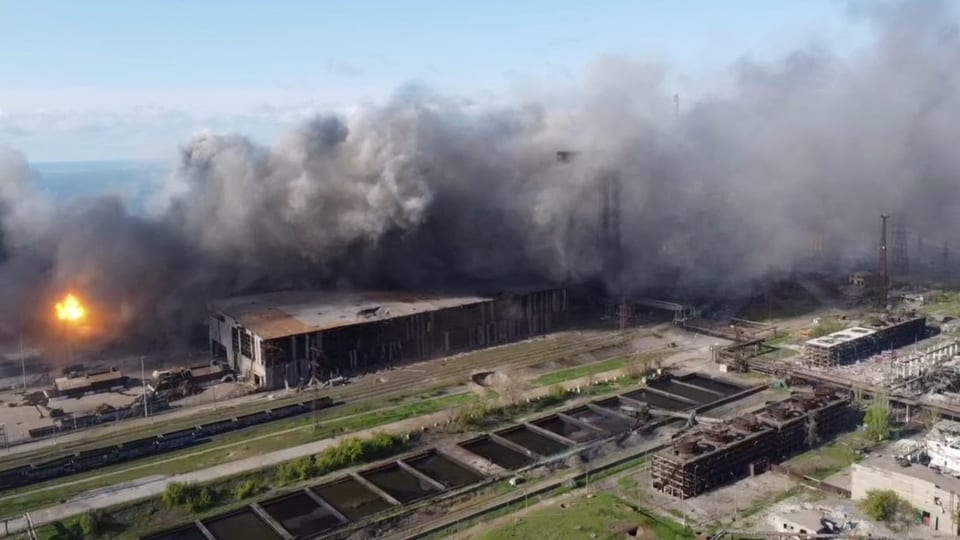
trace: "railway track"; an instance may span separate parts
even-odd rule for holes
[[[420,392],[464,382],[463,378],[480,369],[491,370],[506,367],[522,369],[563,356],[597,353],[617,347],[623,340],[623,334],[611,331],[589,336],[562,335],[469,353],[442,360],[433,360],[390,371],[381,377],[369,377],[353,385],[328,389],[323,393],[337,401],[352,405],[410,396],[412,388]],[[76,452],[113,445],[162,432],[185,428],[261,410],[268,407],[273,408],[302,401],[309,392],[300,392],[266,402],[262,400],[171,419],[159,422],[162,417],[156,417],[154,423],[146,423],[138,418],[139,426],[129,426],[124,422],[110,426],[114,432],[123,431],[113,438],[95,430],[84,433],[85,437],[64,442],[52,448],[45,448],[41,451],[25,452],[0,459],[0,469],[7,469],[26,464],[51,460],[70,455]],[[440,362],[443,373],[425,385],[425,374],[417,368],[422,364],[432,364]],[[325,410],[325,417],[344,405],[340,404]]]

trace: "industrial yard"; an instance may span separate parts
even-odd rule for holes
[[[221,300],[210,304],[208,359],[190,358],[189,365],[141,360],[123,368],[78,364],[3,395],[4,454],[0,456],[0,534],[36,538],[67,527],[97,528],[91,537],[219,540],[329,538],[521,538],[558,507],[583,511],[583,522],[544,537],[739,538],[817,533],[853,536],[958,534],[960,525],[948,515],[960,499],[953,445],[960,432],[960,344],[952,326],[951,296],[933,289],[891,294],[888,280],[862,272],[841,278],[815,274],[771,284],[764,301],[768,317],[745,319],[737,311],[757,316],[755,300],[696,303],[564,288],[478,295],[284,292]],[[863,505],[894,474],[919,486],[903,494],[897,516],[879,521],[864,514]],[[923,481],[937,485],[935,500],[926,500]],[[851,304],[851,288],[865,291]],[[617,517],[596,524],[599,514]]]

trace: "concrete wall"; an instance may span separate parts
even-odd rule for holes
[[[854,464],[851,485],[852,500],[863,500],[869,491],[891,489],[918,510],[929,513],[929,527],[942,533],[958,535],[958,529],[955,514],[960,505],[957,494],[940,488],[936,483],[925,479],[859,464]]]
[[[213,359],[225,361],[237,375],[245,380],[254,382],[259,378],[261,387],[266,378],[266,372],[261,353],[262,345],[262,340],[244,328],[235,320],[224,314],[214,314],[209,317],[208,327]],[[250,355],[244,355],[235,343],[235,338],[239,338],[240,334],[245,334],[250,340]]]

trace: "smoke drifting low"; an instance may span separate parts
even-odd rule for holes
[[[953,240],[960,202],[960,154],[953,148],[960,137],[960,97],[955,90],[960,69],[960,35],[945,2],[913,1],[851,8],[852,15],[870,20],[877,31],[873,44],[844,58],[816,48],[795,52],[772,66],[743,61],[734,66],[736,88],[727,95],[703,99],[675,115],[663,68],[620,58],[600,58],[561,107],[532,102],[480,112],[422,88],[404,88],[386,104],[343,117],[325,115],[287,134],[265,149],[236,134],[202,134],[183,144],[175,171],[155,197],[155,212],[145,217],[131,214],[117,198],[95,198],[56,208],[29,184],[25,157],[0,150],[0,208],[4,259],[0,267],[0,330],[13,334],[23,327],[42,326],[54,296],[74,287],[115,316],[102,329],[108,335],[173,339],[201,319],[209,298],[242,292],[296,286],[431,288],[479,280],[573,281],[596,277],[601,266],[598,248],[599,171],[620,171],[624,285],[634,291],[656,286],[724,293],[747,289],[759,280],[796,268],[810,254],[810,242],[821,236],[828,254],[848,262],[874,252],[881,210],[907,216],[913,229],[940,241]],[[556,150],[582,151],[573,163],[557,163]]]

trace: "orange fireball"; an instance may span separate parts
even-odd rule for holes
[[[70,322],[78,322],[86,317],[87,311],[78,298],[71,294],[67,294],[63,301],[56,303],[55,308],[58,320]]]

